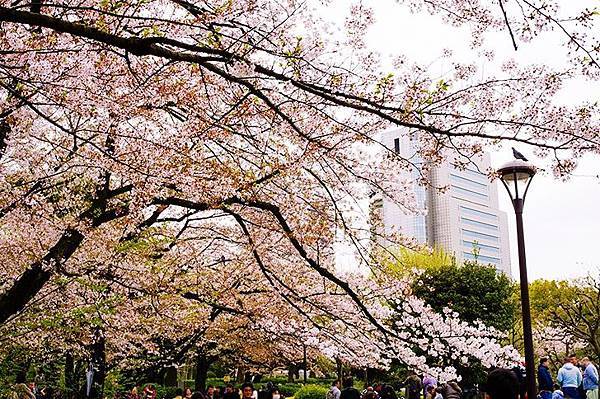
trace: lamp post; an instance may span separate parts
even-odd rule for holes
[[[535,167],[527,162],[517,159],[504,165],[497,171],[503,184],[508,191],[515,212],[517,232],[520,279],[520,286],[525,355],[526,369],[527,395],[528,399],[533,399],[537,397],[536,380],[530,307],[526,262],[522,214],[526,195],[532,179],[536,172]]]

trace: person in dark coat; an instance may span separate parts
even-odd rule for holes
[[[517,376],[513,370],[505,369],[496,369],[488,374],[484,389],[487,399],[519,399],[519,381]]]
[[[343,389],[341,390],[340,399],[361,399],[361,396],[359,391],[353,387],[353,377],[349,377],[344,380],[343,385]]]
[[[540,359],[540,363],[538,367],[538,382],[540,394],[541,399],[551,399],[552,397],[554,383],[551,375],[549,369],[549,362],[547,357],[543,357]]]

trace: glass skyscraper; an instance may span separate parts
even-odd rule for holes
[[[419,170],[409,172],[414,179],[413,188],[418,207],[423,212],[418,214],[408,214],[391,200],[384,198],[374,199],[372,203],[372,215],[377,217],[380,226],[388,235],[398,232],[406,236],[413,236],[418,242],[435,247],[440,247],[456,257],[458,261],[469,260],[476,260],[480,263],[489,264],[510,275],[510,259],[507,220],[507,215],[498,209],[498,196],[496,183],[491,183],[486,173],[490,168],[490,154],[484,154],[479,158],[472,160],[474,164],[462,169],[455,168],[447,161],[429,170],[427,175],[433,187],[425,187],[418,184]],[[418,167],[422,162],[415,154],[414,145],[408,136],[396,130],[382,133],[382,143],[388,148],[411,160]],[[447,190],[437,190],[442,187]]]

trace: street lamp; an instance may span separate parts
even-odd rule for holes
[[[503,184],[507,190],[512,202],[516,217],[519,262],[520,278],[520,285],[524,342],[526,369],[527,393],[528,399],[533,399],[537,397],[536,380],[531,320],[529,294],[524,240],[523,221],[522,216],[525,198],[532,179],[536,172],[536,168],[527,162],[520,159],[516,159],[505,164],[497,171]]]

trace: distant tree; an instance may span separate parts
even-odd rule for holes
[[[510,278],[489,265],[484,265],[474,262],[457,263],[455,258],[437,247],[432,251],[427,250],[417,251],[401,249],[385,262],[393,274],[409,278],[412,293],[436,311],[441,313],[451,311],[457,314],[459,319],[472,325],[481,322],[485,325],[506,332],[512,327],[517,316],[517,299],[514,294],[514,285]],[[463,378],[461,384],[465,387],[471,387],[484,381],[486,367],[476,358],[469,356],[462,359],[445,359]],[[425,351],[421,354],[427,357],[429,353]]]
[[[587,351],[592,352],[595,358],[600,358],[600,280],[599,276],[588,276],[588,277],[570,282],[559,282],[557,295],[550,299],[554,302],[553,306],[549,307],[549,326],[559,329],[569,335],[575,340],[585,345]]]
[[[517,303],[513,295],[514,289],[514,284],[508,276],[497,271],[493,266],[480,264],[475,262],[466,262],[462,265],[453,262],[426,268],[421,273],[417,275],[412,285],[412,289],[415,295],[422,299],[434,309],[441,312],[446,306],[458,313],[461,319],[468,322],[479,320],[488,326],[494,327],[502,331],[506,331],[510,329],[517,314]]]

